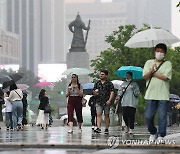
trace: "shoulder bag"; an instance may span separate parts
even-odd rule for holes
[[[154,73],[156,73],[158,70],[162,65],[165,61],[162,61],[162,62],[156,69],[152,74],[146,87],[146,92],[148,88],[152,78]]]
[[[115,113],[117,114],[118,113],[118,109],[121,107],[121,103],[123,96],[126,91],[128,87],[131,83],[133,81],[129,82],[129,83],[121,95],[116,106]]]

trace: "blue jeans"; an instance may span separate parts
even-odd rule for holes
[[[166,136],[167,119],[167,101],[165,100],[146,100],[146,120],[150,134],[154,135],[155,134],[159,134],[157,135],[163,137]],[[154,118],[157,111],[158,111],[158,131],[157,133],[157,129],[154,125]]]
[[[8,128],[10,128],[8,127],[13,128],[12,114],[12,112],[7,112],[5,113],[6,121],[6,127]]]
[[[13,126],[16,130],[17,127],[17,123],[19,125],[22,125],[23,113],[23,105],[22,101],[13,101],[12,104],[12,110],[13,122]]]

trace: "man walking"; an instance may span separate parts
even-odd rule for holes
[[[143,72],[143,77],[146,81],[147,88],[145,96],[146,102],[146,119],[148,127],[150,134],[149,140],[151,141],[155,141],[157,137],[158,142],[159,141],[163,140],[163,137],[166,136],[167,118],[167,105],[169,98],[169,80],[171,79],[172,73],[172,65],[170,61],[164,61],[164,60],[167,50],[166,44],[160,43],[156,45],[155,50],[155,59],[148,60],[145,64]],[[154,120],[155,114],[158,110],[158,131],[157,129],[154,125]]]
[[[100,73],[100,77],[99,75],[100,80],[95,83],[93,91],[93,95],[96,96],[96,103],[97,121],[97,129],[94,130],[94,132],[99,133],[101,133],[101,126],[102,114],[104,110],[105,120],[105,132],[103,133],[107,134],[109,133],[109,129],[108,131],[110,121],[109,117],[110,105],[114,95],[114,87],[112,83],[108,80],[107,79],[108,75],[108,71],[106,70],[101,70]]]

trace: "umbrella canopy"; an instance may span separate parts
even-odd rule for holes
[[[23,78],[24,74],[22,73],[16,73],[9,75],[9,77],[7,76],[3,76],[5,77],[0,79],[4,80],[2,89],[4,89],[10,86],[18,81],[22,78]]]
[[[0,79],[0,83],[1,83],[12,80],[13,79],[8,76],[1,76]]]
[[[11,79],[15,82],[19,81],[22,77],[23,79],[24,73],[15,73],[10,75],[9,75]]]
[[[180,102],[180,97],[178,95],[174,94],[170,94],[169,96],[169,100],[173,102]]]
[[[123,82],[124,81],[118,80],[114,80],[110,81],[113,83],[115,89],[119,89],[121,85]]]
[[[83,89],[93,89],[94,87],[94,83],[87,83],[83,84]]]
[[[94,86],[94,83],[87,83],[83,84],[83,94],[86,95],[92,95],[93,90]]]
[[[168,46],[173,45],[171,44],[176,43],[180,41],[178,38],[169,32],[165,30],[161,29],[150,29],[146,30],[139,32],[134,35],[126,42],[125,46],[132,48],[145,48],[143,47],[148,48],[153,47],[157,44],[159,43],[163,43],[167,45]]]
[[[72,68],[68,69],[61,74],[64,75],[70,75],[74,74],[81,75],[87,75],[93,72],[91,72],[91,71],[85,68]]]
[[[6,89],[7,88],[15,83],[13,80],[8,81],[4,82],[3,83],[2,89]]]
[[[54,83],[48,82],[44,81],[46,82],[40,82],[35,84],[34,87],[42,87],[54,85],[52,84]]]
[[[126,78],[126,73],[128,72],[132,72],[133,76],[132,78],[135,80],[142,79],[142,75],[143,69],[141,67],[131,66],[123,66],[121,67],[117,70],[115,74],[118,76],[123,77],[121,78]]]
[[[22,90],[26,90],[30,87],[26,84],[17,84],[17,87]]]

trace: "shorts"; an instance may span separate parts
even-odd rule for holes
[[[110,110],[110,106],[105,105],[107,106],[101,106],[97,104],[96,105],[96,112],[99,113],[103,113],[104,110],[104,114],[107,115],[109,114]]]

